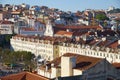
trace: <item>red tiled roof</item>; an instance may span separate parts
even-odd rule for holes
[[[113,48],[114,48],[114,49],[118,47],[119,43],[118,45],[118,41],[116,41],[114,42],[107,47]]]
[[[87,33],[87,31],[74,31],[73,35],[76,36],[80,36]]]
[[[0,24],[15,24],[13,22],[9,21],[0,21]]]
[[[115,20],[120,21],[120,18],[116,18]]]
[[[35,31],[35,29],[34,28],[22,27],[21,30],[28,31]]]
[[[60,27],[66,26],[63,24],[55,24],[55,26]]]
[[[115,68],[120,69],[120,63],[112,63],[112,64]]]
[[[74,25],[66,26],[57,26],[57,25],[55,26],[59,28],[70,29],[97,29],[101,30],[103,29],[99,26],[78,26]]]
[[[93,45],[97,43],[99,40],[95,40],[95,39],[89,43],[89,45]]]
[[[19,39],[19,38],[27,40],[30,39],[28,40],[35,39],[47,41],[53,41],[53,43],[63,42],[72,40],[69,38],[65,38],[55,37],[43,36],[42,37],[36,36],[30,36],[20,35],[16,35],[12,37],[15,39]]]
[[[103,46],[104,46],[111,41],[107,40],[104,40],[106,41],[102,41],[98,44],[97,45],[102,47]]]
[[[55,33],[58,35],[72,35],[74,33],[72,32],[63,31],[59,31]]]
[[[0,78],[2,80],[49,80],[49,79],[39,75],[33,73],[27,72],[20,72],[22,73],[13,74],[3,77]]]
[[[11,14],[20,14],[22,12],[20,11],[12,11]]]
[[[76,69],[85,70],[90,68],[102,60],[104,60],[102,58],[98,58],[86,56],[81,55],[72,53],[67,53],[62,56],[69,57],[76,57],[76,67],[73,69]],[[55,67],[59,67],[58,66],[61,62],[61,57],[60,57],[58,58],[57,58],[50,62],[49,64],[52,64],[53,63]]]

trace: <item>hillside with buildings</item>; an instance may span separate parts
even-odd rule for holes
[[[29,53],[30,52],[35,57],[30,57],[28,62],[33,62],[33,64],[36,64],[35,69],[32,69],[34,73],[26,72],[22,72],[22,70],[15,74],[4,76],[3,77],[0,73],[1,79],[2,80],[34,80],[89,80],[119,80],[120,78],[120,13],[119,9],[112,7],[106,10],[99,10],[87,9],[83,11],[78,11],[74,12],[70,11],[64,11],[54,8],[50,8],[46,6],[30,6],[26,4],[22,3],[24,4],[16,5],[9,5],[11,4],[0,5],[0,47],[4,47],[2,49],[6,48],[6,46],[12,51],[19,52],[25,51]],[[5,40],[10,44],[5,45],[4,42]],[[0,60],[7,57],[0,56]],[[20,55],[20,60],[24,55]],[[24,52],[25,56],[28,55]],[[6,35],[12,35],[10,36],[5,37],[7,36]],[[2,50],[0,54],[4,53],[2,52]]]

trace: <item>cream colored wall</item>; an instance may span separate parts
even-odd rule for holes
[[[11,46],[12,46],[15,51],[29,51],[33,53],[37,56],[40,55],[45,57],[41,57],[43,58],[47,60],[48,60],[49,57],[49,60],[53,60],[54,59],[53,56],[53,45],[51,44],[37,43],[33,41],[33,42],[21,40],[20,38],[20,40],[16,39],[12,39],[14,38],[10,39]]]
[[[61,60],[61,77],[70,76],[74,75],[73,74],[72,69],[72,64],[71,66],[72,63],[70,61],[70,57],[62,57]]]
[[[58,70],[58,68],[53,68],[52,66],[51,71],[51,73],[47,71],[39,69],[37,69],[37,74],[44,76],[48,78],[52,78],[51,79],[55,78],[59,76],[61,76]]]
[[[62,45],[59,46],[60,51],[59,49],[59,54],[60,56],[66,53],[73,53],[82,55],[94,57],[101,58],[106,58],[109,62],[113,63],[114,62],[120,62],[120,54],[110,52],[97,50],[88,48],[84,45],[85,46],[82,45],[81,47],[81,45],[78,47],[69,46],[71,47],[67,46],[65,46],[65,44]],[[77,46],[78,46],[78,45],[77,44]]]
[[[94,57],[101,58],[106,58],[109,62],[113,63],[114,62],[120,62],[120,54],[110,52],[97,50],[90,48],[89,48],[85,45],[81,45],[77,44],[79,45],[70,44],[70,46],[65,46],[65,42],[63,45],[58,45],[59,50],[58,53],[59,51],[59,56],[60,56],[66,53],[73,53],[82,55]],[[24,50],[29,51],[35,54],[35,55],[39,55],[44,56],[46,57],[42,57],[46,59],[50,58],[50,60],[53,60],[54,58],[54,49],[53,44],[49,44],[48,42],[48,44],[44,44],[44,40],[42,43],[37,43],[33,41],[34,42],[24,41],[23,41],[16,39],[17,40],[11,39],[11,44],[15,50],[16,51],[20,50]],[[77,47],[74,47],[75,46]]]
[[[73,73],[74,77],[76,75],[82,75],[82,71],[81,70],[73,69]]]
[[[51,73],[44,70],[38,69],[37,72],[38,70],[37,74],[40,75],[45,76],[43,77],[51,78]]]
[[[3,20],[3,14],[0,13],[0,20]]]
[[[57,77],[57,69],[52,67],[51,70],[52,68],[51,78],[53,78]]]

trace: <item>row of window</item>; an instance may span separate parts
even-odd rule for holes
[[[72,52],[72,53],[80,53],[80,54],[91,55],[91,56],[98,56],[98,57],[102,57],[103,58],[103,57],[111,58],[111,59],[120,59],[120,55],[112,53],[110,54],[110,53],[106,53],[106,52],[95,52],[94,50],[89,50],[88,51],[84,49],[72,48],[71,47],[60,47],[60,52],[62,52],[62,53],[66,53],[66,52]],[[37,45],[39,51],[41,52],[44,52],[44,53],[52,53],[52,51],[49,50],[50,49],[54,47],[50,45],[40,44],[39,45],[38,44],[28,44],[27,46],[26,44],[17,43],[17,42],[15,44],[12,44],[14,46],[18,48],[25,49],[28,50],[29,48],[31,50],[33,49],[33,50],[37,48],[35,48],[35,45]],[[41,49],[40,51],[39,49]],[[23,45],[25,45],[23,46]],[[12,42],[11,42],[12,43]],[[34,46],[33,46],[34,45]],[[48,49],[48,50],[47,50]]]
[[[40,44],[39,47],[48,48],[52,48],[52,46],[51,45],[47,45],[43,44],[44,45]]]
[[[47,54],[54,53],[50,50],[41,49],[36,51],[39,53],[47,53],[45,54],[49,53]]]
[[[100,57],[104,58],[105,57],[113,59],[120,59],[120,55],[112,53],[107,53],[103,52],[105,53],[99,52],[95,52],[94,50],[90,50],[88,51],[84,49],[71,48],[65,47],[61,47],[60,49],[61,51],[59,52],[63,53],[70,52],[74,53],[78,53],[88,55],[89,55],[93,56],[91,55]]]

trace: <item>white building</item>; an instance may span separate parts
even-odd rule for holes
[[[92,57],[84,56],[72,53],[66,53],[68,54],[64,54],[63,56],[53,60],[54,61],[52,61],[48,63],[44,66],[40,66],[40,68],[38,70],[38,74],[46,77],[52,79],[58,77],[69,77],[81,75],[83,79],[88,80],[107,80],[107,78],[116,79],[118,78],[119,74],[116,73],[118,72],[114,66],[113,66],[105,59]],[[73,78],[69,78],[69,80],[74,80]]]
[[[53,29],[51,23],[48,21],[44,35],[45,35],[44,37],[26,36],[22,36],[16,35],[18,36],[13,36],[11,39],[11,48],[16,51],[21,50],[25,51],[29,51],[33,53],[37,56],[39,55],[43,58],[47,60],[52,60],[57,57],[64,55],[64,53],[74,53],[78,54],[83,55],[94,57],[101,58],[106,58],[109,62],[113,63],[116,62],[120,62],[120,51],[119,53],[120,49],[117,47],[120,45],[120,41],[118,40],[108,41],[104,38],[96,40],[93,40],[94,44],[86,44],[86,45],[84,44],[86,40],[79,39],[78,43],[77,41],[72,41],[72,39],[64,37],[53,37],[54,35]]]
[[[29,51],[33,53],[37,56],[40,55],[41,55],[43,59],[44,58],[48,60],[52,60],[57,57],[64,55],[64,53],[74,53],[78,54],[83,55],[94,57],[101,58],[106,58],[109,62],[113,63],[116,62],[120,62],[120,54],[119,49],[109,48],[104,46],[102,47],[97,46],[97,45],[102,43],[104,39],[102,40],[98,40],[95,44],[91,46],[90,45],[80,44],[85,42],[77,43],[73,42],[75,43],[70,42],[72,43],[66,43],[64,42],[69,42],[72,40],[69,38],[51,37],[47,37],[43,36],[45,37],[29,36],[23,36],[17,35],[12,37],[10,43],[11,41],[11,48],[16,51],[21,50],[25,51]],[[119,39],[118,41],[116,41],[112,43],[109,43],[112,45],[110,45],[111,47],[116,45],[117,47],[120,43]]]
[[[82,55],[94,57],[101,58],[106,58],[109,62],[113,63],[114,62],[120,62],[120,56],[119,49],[116,51],[118,52],[114,51],[114,49],[102,46],[104,47],[100,48],[100,47],[94,45],[92,46],[81,44],[80,46],[80,44],[66,43],[62,43],[59,47],[59,56],[65,55],[63,54],[66,53],[74,53]],[[119,40],[118,42],[115,43],[119,44]],[[98,43],[100,43],[99,41]]]
[[[43,36],[44,34],[45,28],[43,27],[37,29],[37,30],[33,27],[22,27],[20,30],[19,34],[24,35],[34,35]]]
[[[0,34],[13,34],[13,28],[14,30],[13,22],[9,21],[0,21]]]
[[[53,60],[53,46],[52,42],[48,41],[49,40],[43,41],[42,39],[48,38],[46,37],[42,37],[40,38],[36,36],[22,36],[18,35],[11,38],[13,39],[10,40],[11,44],[11,49],[15,51],[27,51],[31,52],[37,56],[40,55],[41,57],[42,58],[48,60]]]
[[[27,22],[24,20],[18,20],[18,21],[14,23],[14,33],[19,34],[20,33],[20,29],[23,27],[27,27]]]
[[[88,20],[82,19],[78,19],[79,24],[84,24],[88,26],[90,23]]]
[[[56,24],[66,24],[65,20],[60,18],[57,18],[55,21]]]

